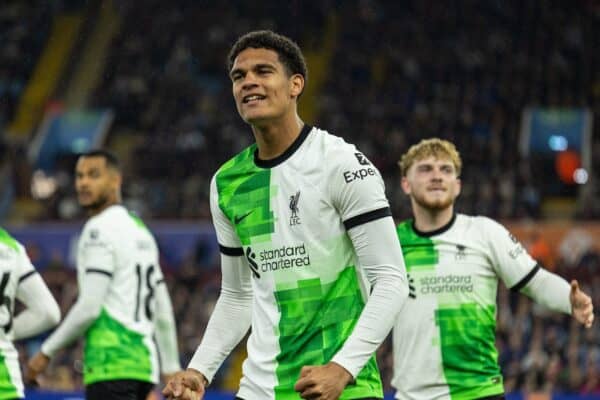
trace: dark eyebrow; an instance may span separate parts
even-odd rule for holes
[[[261,69],[265,68],[276,69],[276,67],[274,65],[266,63],[262,63],[264,64],[256,64],[254,67],[254,69]]]
[[[229,75],[231,77],[235,76],[234,75],[243,73],[243,70],[239,68],[236,68],[232,70]]]
[[[259,63],[261,64],[256,64],[252,66],[253,71],[254,70],[267,69],[276,70],[276,66],[272,64],[268,63]],[[241,68],[236,68],[232,70],[231,71],[229,75],[232,77],[237,74],[241,74],[245,72],[245,70]]]

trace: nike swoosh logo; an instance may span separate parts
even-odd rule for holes
[[[234,223],[237,225],[243,220],[251,214],[254,210],[250,210],[250,211],[240,216],[238,216],[234,217]]]

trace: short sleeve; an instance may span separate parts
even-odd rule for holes
[[[391,216],[388,200],[385,195],[385,185],[378,169],[360,152],[352,146],[345,146],[332,157],[334,161],[330,173],[328,185],[332,203],[337,209],[347,230],[359,225],[384,217]]]
[[[115,256],[114,247],[111,240],[111,234],[110,230],[104,227],[95,220],[90,220],[85,226],[79,239],[79,253],[77,262],[79,271],[85,273],[100,273],[111,276],[115,269]]]
[[[500,224],[488,218],[480,217],[485,236],[491,250],[491,255],[493,266],[496,272],[505,285],[512,290],[519,290],[525,286],[533,277],[539,268],[536,262],[528,253],[521,243],[504,227]]]
[[[218,243],[221,252],[226,255],[235,256],[243,255],[242,245],[230,221],[224,214],[219,205],[219,196],[216,183],[216,176],[212,177],[210,189],[210,205],[213,223],[216,233]]]

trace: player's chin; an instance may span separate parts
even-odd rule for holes
[[[93,199],[89,198],[84,198],[86,199],[79,199],[78,202],[80,207],[86,210],[93,209],[97,208],[99,203],[99,202]]]
[[[259,125],[274,120],[276,117],[275,113],[266,109],[263,107],[253,107],[251,108],[242,108],[240,111],[240,115],[245,122],[249,124],[255,125]]]
[[[78,202],[79,206],[83,208],[87,208],[88,207],[94,203],[93,200],[87,197],[78,197]]]
[[[421,205],[426,208],[433,211],[441,211],[446,209],[452,205],[454,200],[450,196],[445,198],[425,198],[421,200]]]

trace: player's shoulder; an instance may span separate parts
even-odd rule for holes
[[[367,177],[379,175],[379,171],[371,162],[354,144],[347,142],[341,137],[337,136],[319,128],[313,128],[310,152],[315,157],[328,169],[333,172],[342,174],[345,182],[349,183],[356,179],[362,180]]]
[[[343,138],[318,127],[313,127],[311,134],[311,138],[310,143],[312,152],[319,151],[325,156],[327,156],[328,163],[331,162],[356,159],[355,153],[360,153],[354,144],[348,142]]]
[[[98,214],[89,218],[86,222],[82,230],[82,237],[85,239],[90,239],[94,240],[101,239],[106,240],[109,238],[124,234],[128,231],[128,228],[135,226],[136,222],[128,210],[123,205],[117,204],[107,208]]]
[[[492,240],[500,234],[505,234],[507,231],[504,226],[495,220],[486,216],[478,215],[473,215],[457,214],[457,227],[462,230],[464,234],[467,234],[474,238],[486,240]]]
[[[256,167],[254,161],[256,149],[256,144],[252,144],[222,164],[212,176],[210,184],[211,191],[215,190],[219,192],[225,191],[233,184],[240,181],[240,178],[249,174],[256,172]]]
[[[14,258],[22,257],[23,256],[27,257],[26,248],[19,242],[9,233],[4,229],[0,227],[0,258],[3,259],[11,260]]]
[[[88,219],[82,230],[81,237],[83,245],[88,244],[100,243],[118,245],[122,237],[128,239],[134,237],[139,238],[147,235],[153,239],[153,235],[145,223],[136,213],[129,210],[122,205],[115,205],[108,208],[99,214]]]
[[[396,226],[396,231],[399,236],[406,236],[410,234],[414,234],[413,225],[413,219],[405,219],[407,220],[400,221]]]
[[[405,246],[415,243],[418,243],[422,241],[422,239],[415,231],[413,227],[414,225],[414,219],[407,219],[402,221],[396,225],[396,232],[401,244]]]
[[[119,204],[115,204],[106,208],[99,213],[89,218],[86,222],[84,226],[84,230],[92,228],[103,229],[109,226],[120,222],[127,214],[126,208]]]
[[[14,251],[19,252],[21,247],[22,247],[18,241],[4,229],[0,227],[0,246],[6,248],[10,249]]]
[[[467,224],[479,229],[505,229],[500,223],[493,219],[489,217],[481,215],[475,215],[471,216],[462,214],[459,214],[464,222],[463,223]]]
[[[252,144],[241,151],[234,156],[229,159],[220,166],[217,170],[213,176],[213,179],[218,179],[222,177],[234,174],[238,174],[241,170],[248,170],[249,166],[254,165],[254,160],[256,148],[256,144]]]

